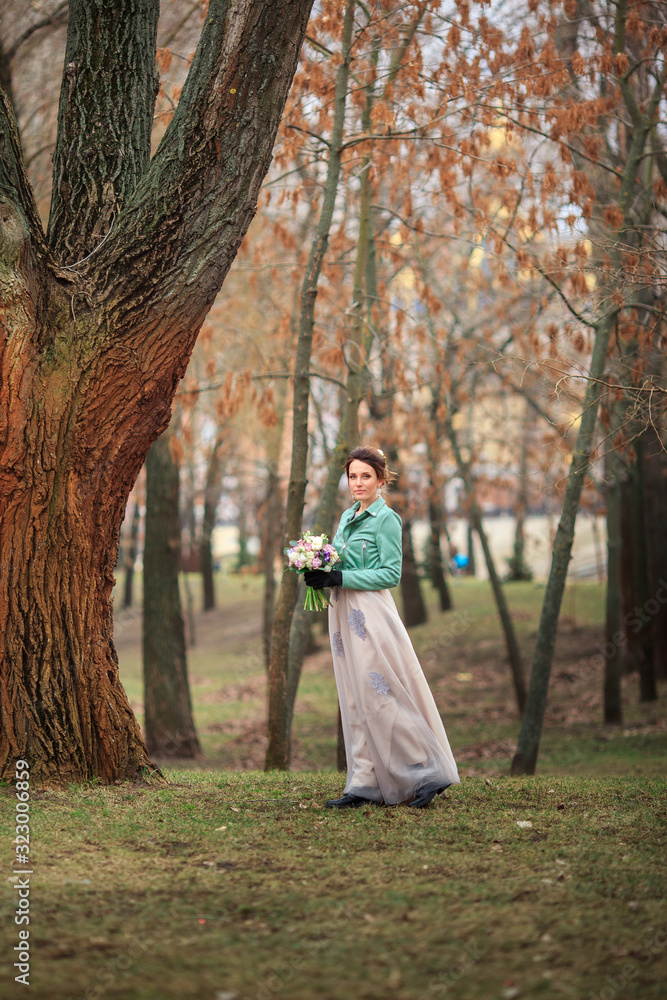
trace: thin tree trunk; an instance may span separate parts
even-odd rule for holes
[[[268,469],[264,507],[261,561],[265,580],[263,598],[263,641],[265,664],[268,673],[270,658],[271,636],[276,586],[275,575],[275,561],[279,546],[279,541],[282,536],[281,520],[282,514],[282,501],[278,474],[274,466],[270,465]]]
[[[667,454],[656,427],[649,423],[638,440],[638,448],[641,464],[641,476],[644,517],[644,541],[647,557],[647,576],[649,599],[653,602],[651,610],[652,643],[656,678],[667,679],[667,593],[667,495]]]
[[[130,538],[124,558],[125,565],[124,596],[123,606],[125,609],[132,607],[133,599],[133,588],[134,572],[137,555],[138,543],[138,538],[141,516],[141,511],[139,503],[135,502],[132,515],[130,533]]]
[[[465,575],[475,577],[476,575],[476,565],[474,543],[474,525],[468,516],[466,527],[466,545],[468,562],[465,568]]]
[[[411,532],[412,520],[406,517],[404,512],[402,520],[402,547],[403,559],[400,585],[402,598],[403,619],[407,629],[424,623],[428,620],[427,612],[421,589],[421,583],[413,545]]]
[[[180,526],[179,505],[179,471],[171,453],[168,430],[152,446],[146,461],[146,536],[144,554],[144,600],[143,633],[144,695],[146,740],[149,751],[164,759],[196,757],[201,754],[193,720],[187,672],[185,636],[179,589]]]
[[[527,700],[516,753],[512,762],[512,774],[533,774],[535,770],[546,704],[558,622],[572,547],[577,513],[592,450],[599,403],[602,393],[599,381],[603,377],[613,320],[608,314],[597,325],[594,345],[579,431],[565,490],[562,509],[553,549],[551,568],[544,596]]]
[[[441,611],[447,611],[452,609],[453,605],[444,570],[444,563],[442,555],[441,540],[444,519],[442,504],[432,495],[429,504],[430,536],[429,549],[429,569],[431,580],[439,595]]]
[[[452,610],[453,604],[445,573],[445,566],[442,555],[441,538],[443,531],[447,533],[445,512],[443,500],[443,481],[438,471],[440,463],[440,444],[444,436],[443,422],[440,415],[443,407],[443,378],[439,376],[432,386],[432,397],[430,406],[431,426],[427,434],[428,473],[429,479],[429,512],[430,534],[428,560],[429,574],[432,583],[438,593],[441,611]],[[436,358],[435,347],[436,343],[435,328],[430,309],[426,309],[429,326],[433,339],[435,362]]]
[[[451,444],[459,475],[463,480],[469,505],[469,519],[480,540],[489,577],[505,640],[519,716],[523,714],[526,702],[526,693],[523,667],[518,642],[502,584],[495,564],[477,500],[474,480],[469,465],[463,458],[456,430],[453,424],[452,417],[448,414],[444,424],[446,433]]]
[[[630,498],[632,517],[633,567],[633,585],[638,607],[649,610],[649,594],[646,539],[644,520],[643,480],[640,447],[630,469]],[[649,613],[647,622],[643,622],[639,635],[641,650],[639,673],[640,701],[654,701],[658,698],[654,661],[652,617]]]
[[[528,499],[528,449],[530,430],[532,426],[530,410],[527,403],[522,424],[520,461],[519,468],[519,479],[516,506],[516,522],[513,554],[509,564],[508,581],[528,581],[532,579],[532,572],[525,562],[525,534],[524,529]]]
[[[607,507],[607,578],[604,658],[605,664],[603,697],[604,709],[604,723],[610,725],[621,725],[623,716],[621,686],[622,665],[621,648],[621,612],[622,608],[621,587],[621,547],[622,463],[619,455],[614,451],[613,432],[610,436],[609,449],[605,459],[607,479],[606,497]],[[618,414],[615,407],[612,417],[616,427],[618,423]]]
[[[635,555],[633,551],[633,515],[630,494],[631,490],[629,477],[626,477],[621,486],[620,543],[620,581],[623,616],[626,626],[625,630],[624,669],[625,673],[639,673],[642,651],[641,642],[638,634],[644,624],[642,619],[638,614],[635,585]]]
[[[182,569],[181,574],[183,589],[185,594],[186,610],[185,620],[186,628],[186,640],[188,649],[196,647],[196,626],[194,604],[194,598],[190,581],[188,570]]]
[[[344,736],[342,724],[342,716],[339,705],[337,713],[337,770],[344,773],[347,769],[347,759],[344,740]]]
[[[368,273],[372,242],[372,187],[371,178],[373,145],[363,156],[359,172],[360,186],[359,230],[353,282],[353,307],[345,354],[347,374],[345,391],[342,395],[342,410],[335,447],[329,460],[327,478],[321,493],[315,518],[314,529],[331,537],[337,504],[338,488],[342,468],[349,452],[359,441],[358,412],[363,393],[366,374],[366,362],[372,340],[372,326],[364,322],[365,302],[363,286],[364,273]],[[304,658],[311,638],[311,628],[314,616],[298,607],[292,621],[288,656],[287,701],[287,724],[288,762],[291,757],[291,732],[294,706]],[[394,52],[382,93],[383,98],[392,86],[426,9],[421,7]],[[362,114],[361,131],[371,132],[374,95],[374,74],[379,54],[380,44],[378,39],[374,45],[372,60],[372,78],[366,89],[366,100]],[[342,728],[338,735],[342,741]]]
[[[212,611],[216,607],[215,592],[214,563],[212,548],[212,535],[215,525],[217,509],[220,499],[224,466],[223,432],[219,431],[214,442],[208,463],[204,497],[204,506],[200,544],[200,568],[202,577],[203,593],[203,611]]]
[[[239,475],[237,491],[237,503],[238,511],[236,523],[238,534],[238,553],[235,567],[237,572],[251,563],[251,559],[248,550],[248,510],[245,491],[245,483]]]
[[[300,535],[305,492],[308,445],[308,409],[310,389],[309,372],[318,281],[327,247],[339,180],[354,18],[355,0],[349,0],[344,16],[341,51],[342,55],[337,76],[334,116],[326,181],[321,213],[302,286],[297,347],[294,372],[293,429],[291,468],[286,511],[286,544]],[[298,578],[285,567],[273,620],[269,674],[268,744],[265,761],[265,770],[287,768],[289,757],[287,679],[290,631],[298,587]]]

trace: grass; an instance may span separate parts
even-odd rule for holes
[[[424,811],[370,807],[341,813],[323,808],[324,799],[340,793],[343,781],[334,769],[336,706],[330,656],[323,637],[305,665],[295,717],[293,772],[263,774],[265,686],[257,619],[261,580],[243,578],[222,582],[220,612],[195,616],[196,643],[189,656],[195,716],[206,758],[165,769],[170,784],[90,785],[31,793],[31,985],[28,993],[39,1000],[344,1000],[509,1000],[513,997],[584,1000],[662,997],[667,943],[663,903],[666,800],[664,698],[648,706],[638,703],[636,678],[624,681],[625,725],[614,729],[601,725],[601,675],[589,665],[601,638],[602,588],[580,583],[566,593],[537,778],[517,780],[506,777],[518,727],[499,628],[486,583],[456,580],[454,612],[440,614],[429,594],[430,619],[411,634],[443,714],[463,781]],[[25,996],[25,987],[13,984],[12,949],[18,943],[12,871],[13,789],[0,787],[0,817],[6,892],[1,944],[0,992],[4,998]],[[124,682],[137,713],[142,711],[138,615],[118,614],[116,632]],[[540,585],[520,584],[507,589],[526,663],[530,661],[542,591]]]
[[[666,784],[658,779],[537,778],[526,780],[468,778],[425,811],[372,807],[339,813],[321,808],[324,797],[340,790],[336,774],[201,773],[170,771],[170,786],[77,787],[33,796],[32,960],[31,995],[52,1000],[143,1000],[241,998],[245,1000],[383,998],[410,1000],[445,996],[471,1000],[507,997],[604,997],[608,976],[627,979],[623,997],[663,997],[667,941],[663,904]],[[10,954],[16,930],[6,921],[2,931],[4,956]],[[3,842],[11,837],[3,807]],[[11,985],[4,998],[25,995]]]

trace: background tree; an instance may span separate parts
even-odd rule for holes
[[[145,731],[147,749],[159,759],[197,757],[201,753],[193,719],[187,669],[185,632],[179,589],[179,577],[181,550],[181,524],[179,506],[179,464],[172,453],[176,442],[169,428],[152,446],[146,460],[146,526],[144,551],[143,652]]]

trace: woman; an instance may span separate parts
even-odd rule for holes
[[[369,447],[353,449],[344,467],[354,503],[343,515],[332,543],[341,557],[341,570],[306,572],[305,583],[314,588],[333,587],[328,621],[348,765],[347,783],[342,798],[326,801],[331,808],[357,807],[367,802],[392,804],[403,802],[420,809],[451,784],[459,783],[456,765],[434,699],[389,590],[400,582],[402,559],[401,517],[386,505],[380,491],[391,479],[383,452]]]

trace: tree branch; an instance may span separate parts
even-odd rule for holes
[[[212,0],[194,59],[174,116],[149,167],[125,205],[103,250],[93,259],[101,294],[108,302],[112,325],[139,323],[144,331],[148,309],[181,329],[172,331],[175,338],[195,332],[219,289],[254,214],[259,189],[268,167],[279,121],[294,71],[313,0],[298,0],[277,4],[271,0]],[[118,272],[124,275],[122,288],[116,289]],[[172,318],[179,295],[178,320]]]
[[[26,173],[18,128],[12,105],[6,93],[0,87],[0,199],[9,201],[22,217],[26,232],[30,238],[32,253],[44,263],[50,263],[50,255],[44,239],[44,235],[32,188]]]
[[[13,60],[19,49],[33,34],[42,29],[48,27],[60,27],[66,20],[68,16],[69,1],[65,0],[53,12],[42,19],[31,24],[15,41],[7,52],[8,59]]]
[[[105,235],[148,166],[154,104],[158,83],[155,61],[159,0],[118,0],[113,4],[101,4],[95,0],[71,0],[58,118],[58,131],[53,160],[53,191],[47,238],[57,260],[70,265],[87,256]]]

